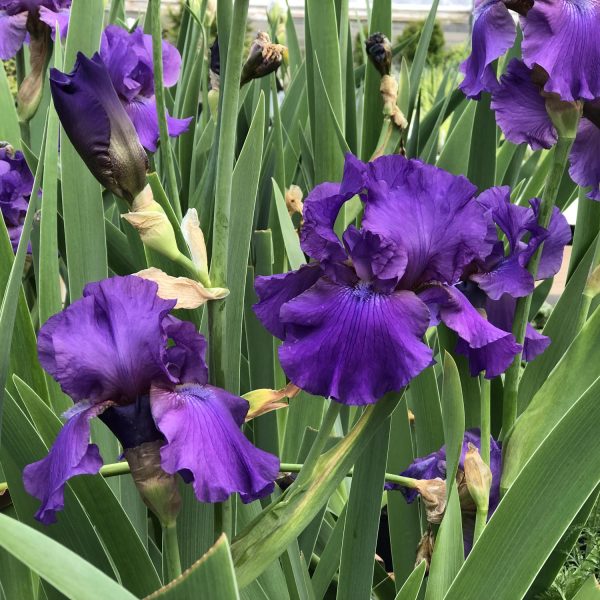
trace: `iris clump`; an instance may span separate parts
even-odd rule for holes
[[[280,466],[277,458],[253,446],[240,430],[250,406],[247,401],[208,383],[208,370],[204,360],[206,341],[190,322],[182,321],[168,314],[177,301],[158,298],[156,284],[135,276],[116,277],[87,285],[82,298],[47,321],[38,335],[39,362],[76,404],[65,414],[66,422],[47,456],[25,468],[23,477],[26,490],[42,501],[35,518],[46,524],[53,523],[64,504],[64,486],[72,476],[98,473],[102,463],[98,447],[89,443],[91,418],[100,417],[116,435],[125,451],[159,441],[161,468],[169,475],[179,474],[193,486],[197,498],[204,502],[221,502],[237,491],[245,503],[271,493]]]
[[[578,185],[593,188],[589,194],[590,199],[600,200],[600,121],[598,106],[600,99],[600,42],[596,33],[600,24],[600,6],[593,0],[574,2],[570,0],[481,0],[476,3],[472,41],[472,53],[462,66],[465,77],[460,87],[468,97],[478,99],[483,91],[492,93],[492,107],[496,114],[497,123],[509,141],[516,143],[528,143],[533,150],[548,149],[555,145],[559,136],[556,121],[551,118],[554,111],[567,110],[570,102],[574,111],[583,106],[583,116],[576,131],[576,137],[570,156],[570,175]],[[514,45],[516,32],[515,25],[509,9],[516,11],[520,16],[520,24],[523,32],[522,59],[512,58],[505,72],[498,81],[493,63]]]
[[[0,146],[0,210],[9,235],[15,253],[19,242],[34,181],[32,174],[21,151],[15,151],[8,145]]]
[[[477,196],[477,188],[465,178],[399,155],[382,157],[366,164],[348,153],[341,183],[320,183],[305,199],[301,237],[302,250],[314,260],[296,271],[256,279],[259,301],[254,310],[265,327],[284,342],[279,349],[280,364],[291,381],[304,390],[348,404],[372,404],[387,392],[401,389],[433,362],[433,351],[423,340],[428,327],[441,321],[458,335],[457,352],[468,356],[472,374],[483,371],[488,379],[502,374],[521,350],[511,332],[512,315],[495,325],[477,310],[477,298],[471,300],[476,290],[483,298],[510,304],[514,312],[514,299],[532,291],[533,279],[526,271],[527,262],[544,239],[547,243],[541,279],[553,275],[560,266],[559,254],[571,236],[564,218],[557,212],[549,230],[534,226],[537,199],[530,209],[508,205],[508,189],[492,188]],[[336,230],[343,205],[357,194],[361,199],[364,212],[360,229],[350,223],[339,240]],[[497,233],[496,222],[511,241],[507,257]],[[520,286],[513,286],[511,271],[519,271]],[[530,347],[529,359],[543,349]],[[537,344],[539,334],[530,331],[530,336]]]

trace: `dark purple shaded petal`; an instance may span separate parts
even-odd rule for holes
[[[582,118],[580,122],[578,133],[572,148],[570,156],[570,168],[569,173],[574,182],[583,187],[593,187],[587,197],[600,202],[600,128],[587,119]]]
[[[270,276],[260,276],[255,279],[255,287],[259,300],[253,307],[254,312],[265,328],[273,335],[281,339],[285,339],[285,325],[281,322],[280,313],[281,307],[287,302],[301,294],[314,285],[322,275],[322,270],[316,262],[302,267],[296,271]]]
[[[58,23],[59,34],[60,38],[65,39],[68,31],[68,27],[70,16],[70,9],[66,8],[55,10],[42,6],[40,9],[40,20],[45,23],[51,28],[53,41],[55,38],[55,28]]]
[[[597,34],[600,23],[600,5],[597,0],[535,0],[533,6],[522,21],[523,33],[522,51],[525,62],[530,68],[537,64],[548,73],[549,78],[545,86],[545,91],[557,93],[563,100],[570,101],[581,99],[591,100],[600,97],[600,39]]]
[[[249,406],[246,401],[221,389],[210,386],[186,385],[174,391],[153,387],[151,394],[151,409],[158,428],[165,436],[168,442],[161,450],[162,467],[167,473],[174,474],[181,470],[186,470],[192,474],[194,491],[198,499],[203,502],[221,502],[237,491],[244,503],[250,502],[269,494],[274,490],[274,483],[279,471],[279,462],[278,458],[253,446],[240,430]]]
[[[533,150],[547,149],[553,146],[557,140],[557,133],[547,112],[544,98],[540,95],[540,89],[531,79],[531,70],[521,61],[517,59],[512,59],[505,74],[501,77],[499,87],[493,91],[491,106],[496,114],[496,120],[506,139],[516,144],[523,143],[529,144]]]
[[[64,415],[69,419],[59,433],[47,456],[41,460],[26,466],[23,472],[23,480],[26,491],[40,500],[42,504],[34,517],[46,525],[56,522],[56,512],[64,508],[64,488],[67,481],[71,478],[78,475],[98,473],[103,463],[97,445],[89,443],[90,433],[90,419],[96,416],[106,408],[107,404],[95,404],[79,403]]]
[[[412,292],[400,291],[389,294],[379,294],[363,283],[353,287],[338,285],[326,279],[321,279],[307,291],[282,306],[280,313],[287,337],[279,350],[280,362],[286,374],[293,383],[313,394],[331,398],[345,404],[360,405],[373,403],[390,391],[398,391],[432,362],[432,351],[421,341],[429,322],[429,313],[426,306]]]
[[[470,279],[476,282],[483,291],[492,299],[497,300],[504,294],[508,294],[513,297],[523,297],[528,295],[533,292],[534,286],[533,276],[528,271],[521,263],[518,254],[507,259],[503,260],[493,269],[488,272],[478,273],[471,275]]]
[[[541,334],[528,323],[526,329],[526,333],[523,348],[523,361],[530,362],[536,358],[536,357],[544,352],[551,342],[550,338]]]
[[[148,392],[151,382],[157,379],[177,381],[166,369],[165,360],[167,338],[162,320],[175,305],[175,300],[162,300],[157,295],[157,284],[134,276],[112,278],[87,285],[82,298],[48,320],[40,330],[38,338],[38,350],[40,363],[59,383],[64,392],[76,401],[87,399],[96,401],[109,400],[125,404]]]
[[[458,334],[459,338],[456,351],[468,357],[471,375],[476,376],[480,371],[485,371],[485,377],[491,379],[503,373],[511,363],[515,355],[521,350],[521,346],[517,344],[513,335],[494,326],[479,313],[459,290],[453,287],[435,287],[426,290],[418,296],[427,304],[439,310],[439,317],[447,326]]]
[[[175,380],[184,383],[204,384],[208,382],[208,368],[205,362],[206,348],[206,339],[197,331],[195,326],[190,321],[182,321],[168,314],[162,322],[167,336],[173,341],[174,345],[167,348],[166,353],[166,359],[169,371]]]
[[[27,33],[26,24],[28,13],[26,12],[11,15],[5,14],[0,12],[0,59],[7,60],[14,57],[23,44]]]
[[[406,251],[408,261],[405,273],[400,282],[402,289],[413,289],[420,284],[431,282],[455,283],[461,275],[466,265],[475,260],[484,258],[491,252],[491,245],[488,240],[488,219],[482,206],[473,199],[477,188],[464,177],[453,175],[443,170],[416,160],[408,160],[399,155],[380,157],[369,166],[370,174],[366,182],[367,195],[363,227],[395,242],[398,247]]]
[[[131,201],[146,185],[147,156],[140,144],[133,125],[122,105],[113,86],[108,72],[100,56],[95,54],[92,61],[79,52],[73,72],[65,74],[55,69],[50,70],[50,85],[55,106],[65,132],[92,173],[110,191]]]
[[[342,261],[346,259],[346,253],[342,244],[333,229],[338,214],[343,204],[355,195],[360,193],[364,187],[366,165],[351,154],[346,154],[343,178],[341,183],[331,183],[327,182],[316,186],[308,195],[304,202],[303,216],[304,222],[301,231],[301,245],[304,252],[316,260]]]
[[[557,207],[555,207],[547,230],[548,234],[544,237],[543,242],[542,254],[536,277],[537,281],[555,276],[561,268],[565,246],[571,241],[571,229],[566,219]],[[539,198],[534,198],[530,202],[537,220],[541,201]]]
[[[502,0],[479,0],[476,4],[472,34],[472,52],[468,59],[461,64],[460,69],[465,77],[459,88],[470,98],[479,99],[482,91],[493,91],[497,86],[497,79],[492,63],[514,45],[516,34],[516,28],[512,17]]]
[[[364,282],[376,282],[378,291],[391,291],[396,285],[400,277],[404,274],[407,263],[407,257],[406,252],[392,241],[367,230],[359,230],[352,225],[344,232],[343,241],[358,277]]]
[[[156,151],[159,138],[159,130],[157,110],[155,97],[148,98],[139,95],[136,99],[124,104],[126,111],[134,126],[139,137],[141,143],[148,151],[152,152]],[[171,137],[176,137],[187,131],[192,118],[182,119],[177,119],[167,115],[168,132]]]

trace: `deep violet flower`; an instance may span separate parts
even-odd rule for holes
[[[254,310],[265,327],[284,342],[279,349],[279,359],[288,378],[301,389],[348,404],[373,404],[386,392],[400,389],[432,363],[432,350],[421,340],[430,323],[438,318],[458,334],[466,348],[481,350],[487,378],[501,374],[520,350],[511,333],[497,328],[482,317],[456,286],[469,264],[484,261],[494,247],[489,235],[491,224],[487,209],[475,200],[476,189],[465,177],[455,176],[433,166],[399,156],[384,156],[367,165],[348,153],[342,183],[321,183],[310,193],[304,204],[304,223],[301,235],[302,250],[316,261],[286,274],[257,278],[256,289],[260,300]],[[361,229],[349,225],[340,242],[333,227],[343,203],[358,194],[365,205]]]
[[[0,59],[7,60],[14,57],[23,44],[28,39],[28,35],[33,26],[32,21],[40,21],[48,26],[54,34],[54,30],[57,23],[61,37],[66,35],[69,20],[71,0],[0,0]]]
[[[492,107],[496,112],[497,121],[507,139],[515,143],[527,142],[533,149],[549,148],[557,142],[557,133],[546,109],[547,99],[584,103],[584,117],[580,122],[578,134],[570,156],[570,175],[577,185],[594,187],[589,198],[600,201],[600,121],[596,108],[600,99],[600,41],[596,33],[600,24],[600,3],[594,0],[476,0],[471,55],[460,67],[466,76],[460,86],[468,97],[478,99],[483,91],[491,92],[493,97]],[[509,9],[519,14],[523,32],[522,53],[523,60],[513,59],[499,83],[492,63],[513,45],[516,33],[515,24]]]
[[[52,68],[50,72],[50,86],[55,107],[64,130],[75,148],[94,176],[109,190],[130,202],[142,191],[146,184],[147,156],[137,137],[135,129],[112,84],[107,68],[97,53],[90,59],[79,53],[73,70],[68,75]]]
[[[152,37],[138,27],[130,33],[124,29],[115,25],[110,25],[103,32],[100,50],[100,55],[108,70],[112,83],[125,110],[133,123],[142,145],[149,151],[156,152],[159,130],[154,85],[154,75],[152,51]],[[177,83],[181,67],[181,57],[177,49],[167,41],[163,41],[162,49],[163,57],[163,71],[164,85],[169,88]],[[176,137],[187,131],[192,118],[177,119],[167,115],[167,123],[170,136]]]
[[[446,479],[446,447],[442,446],[439,450],[423,457],[416,458],[400,476],[421,480]],[[492,474],[492,483],[490,491],[489,506],[490,514],[494,511],[500,501],[500,484],[502,468],[502,456],[501,443],[490,436],[490,467]],[[477,449],[481,451],[481,439],[480,430],[476,428],[465,431],[458,468],[460,472],[464,470],[464,461],[469,443],[473,444]],[[408,503],[414,502],[418,495],[418,491],[413,488],[407,488],[395,483],[386,483],[385,490],[400,490]]]
[[[15,253],[18,245],[34,181],[32,174],[21,151],[14,152],[10,146],[0,146],[0,210],[8,231],[9,237]]]
[[[220,502],[236,491],[246,503],[272,492],[279,467],[278,458],[252,446],[240,429],[249,407],[248,402],[208,383],[208,373],[204,358],[206,342],[191,323],[178,320],[168,314],[177,301],[158,298],[156,283],[134,276],[112,278],[87,285],[82,298],[47,321],[38,334],[39,361],[76,403],[66,414],[67,421],[46,457],[26,467],[23,476],[26,490],[43,502],[35,517],[46,524],[56,521],[55,513],[64,507],[64,485],[73,475],[97,473],[102,463],[97,446],[89,443],[91,418],[99,416],[117,436],[125,451],[155,440],[163,441],[160,453],[162,469],[169,474],[181,473],[185,481],[192,483],[198,500],[205,502]]]

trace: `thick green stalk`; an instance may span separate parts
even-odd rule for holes
[[[476,515],[474,533],[473,543],[475,544],[486,526],[488,513],[488,508],[485,509],[477,510]]]
[[[551,218],[561,180],[567,164],[568,157],[575,138],[559,137],[558,141],[552,152],[552,165],[546,182],[537,222],[543,227],[547,227]],[[505,438],[517,418],[517,403],[521,364],[522,352],[518,352],[506,373],[504,392],[502,435]],[[532,295],[517,300],[513,328],[513,334],[518,344],[523,344],[531,303]],[[529,272],[536,276],[543,248],[543,243],[531,259],[528,265]]]
[[[149,5],[152,33],[154,79],[157,113],[159,128],[161,157],[165,166],[171,201],[176,214],[180,221],[182,217],[182,213],[179,198],[179,194],[174,162],[170,143],[166,118],[166,109],[163,76],[162,35],[160,12],[160,0],[150,0]]]
[[[491,405],[490,380],[487,379],[482,375],[480,379],[480,387],[481,401],[480,405],[481,419],[481,424],[480,428],[481,436],[481,447],[480,452],[482,460],[486,465],[490,466],[490,447],[491,425]]]
[[[233,12],[232,28],[227,51],[227,60],[222,88],[221,108],[219,114],[220,133],[217,164],[214,218],[212,238],[212,253],[210,273],[210,280],[216,287],[227,287],[227,277],[231,199],[239,93],[239,87],[242,65],[242,56],[248,7],[248,0],[236,0]],[[226,333],[226,309],[225,300],[210,302],[208,307],[209,325],[209,367],[213,384],[227,388],[227,372],[232,368],[239,368],[239,365],[227,366],[225,337]]]
[[[588,278],[588,284],[585,288],[581,300],[579,310],[576,333],[577,335],[586,323],[588,317],[592,302],[597,293],[596,286],[589,286],[594,289],[588,289],[589,281],[600,263],[600,235],[597,235],[596,242],[592,262],[590,266]]]
[[[232,537],[233,525],[233,515],[231,498],[214,505],[214,533],[215,541],[224,533],[230,541]]]
[[[163,552],[165,567],[165,583],[170,582],[180,576],[182,572],[176,524],[164,526],[162,531],[163,535]]]
[[[392,394],[385,397],[375,404],[367,407],[350,433],[335,446],[320,457],[314,470],[314,476],[304,482],[297,480],[275,501],[270,505],[237,536],[232,545],[232,555],[239,585],[243,588],[262,573],[289,545],[306,527],[327,502],[365,448],[369,441],[395,409],[400,399],[399,394]]]

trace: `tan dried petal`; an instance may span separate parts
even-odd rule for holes
[[[207,270],[208,266],[207,250],[203,233],[201,229],[198,215],[196,209],[193,208],[188,210],[181,224],[181,229],[185,240],[190,250],[192,260],[198,269]]]
[[[436,524],[440,523],[444,514],[446,506],[446,482],[440,478],[436,478],[431,480],[418,480],[415,487],[419,492],[426,510],[426,514],[428,522]]]
[[[300,187],[296,185],[291,185],[286,191],[285,196],[285,200],[287,209],[290,216],[296,213],[303,215],[303,195],[302,191]]]
[[[202,305],[211,300],[219,300],[224,298],[229,294],[229,290],[222,288],[206,288],[200,283],[185,277],[173,277],[156,268],[150,268],[136,273],[137,276],[154,282],[158,284],[158,297],[165,299],[173,299],[178,300],[175,308],[190,309],[194,309]]]
[[[268,412],[289,406],[283,399],[290,399],[296,396],[301,389],[290,382],[286,387],[279,390],[265,389],[259,389],[249,392],[242,397],[249,402],[250,406],[246,419],[248,421]]]
[[[426,563],[426,574],[428,573],[434,548],[434,537],[430,527],[422,537],[418,544],[415,564],[415,568],[424,560]]]

